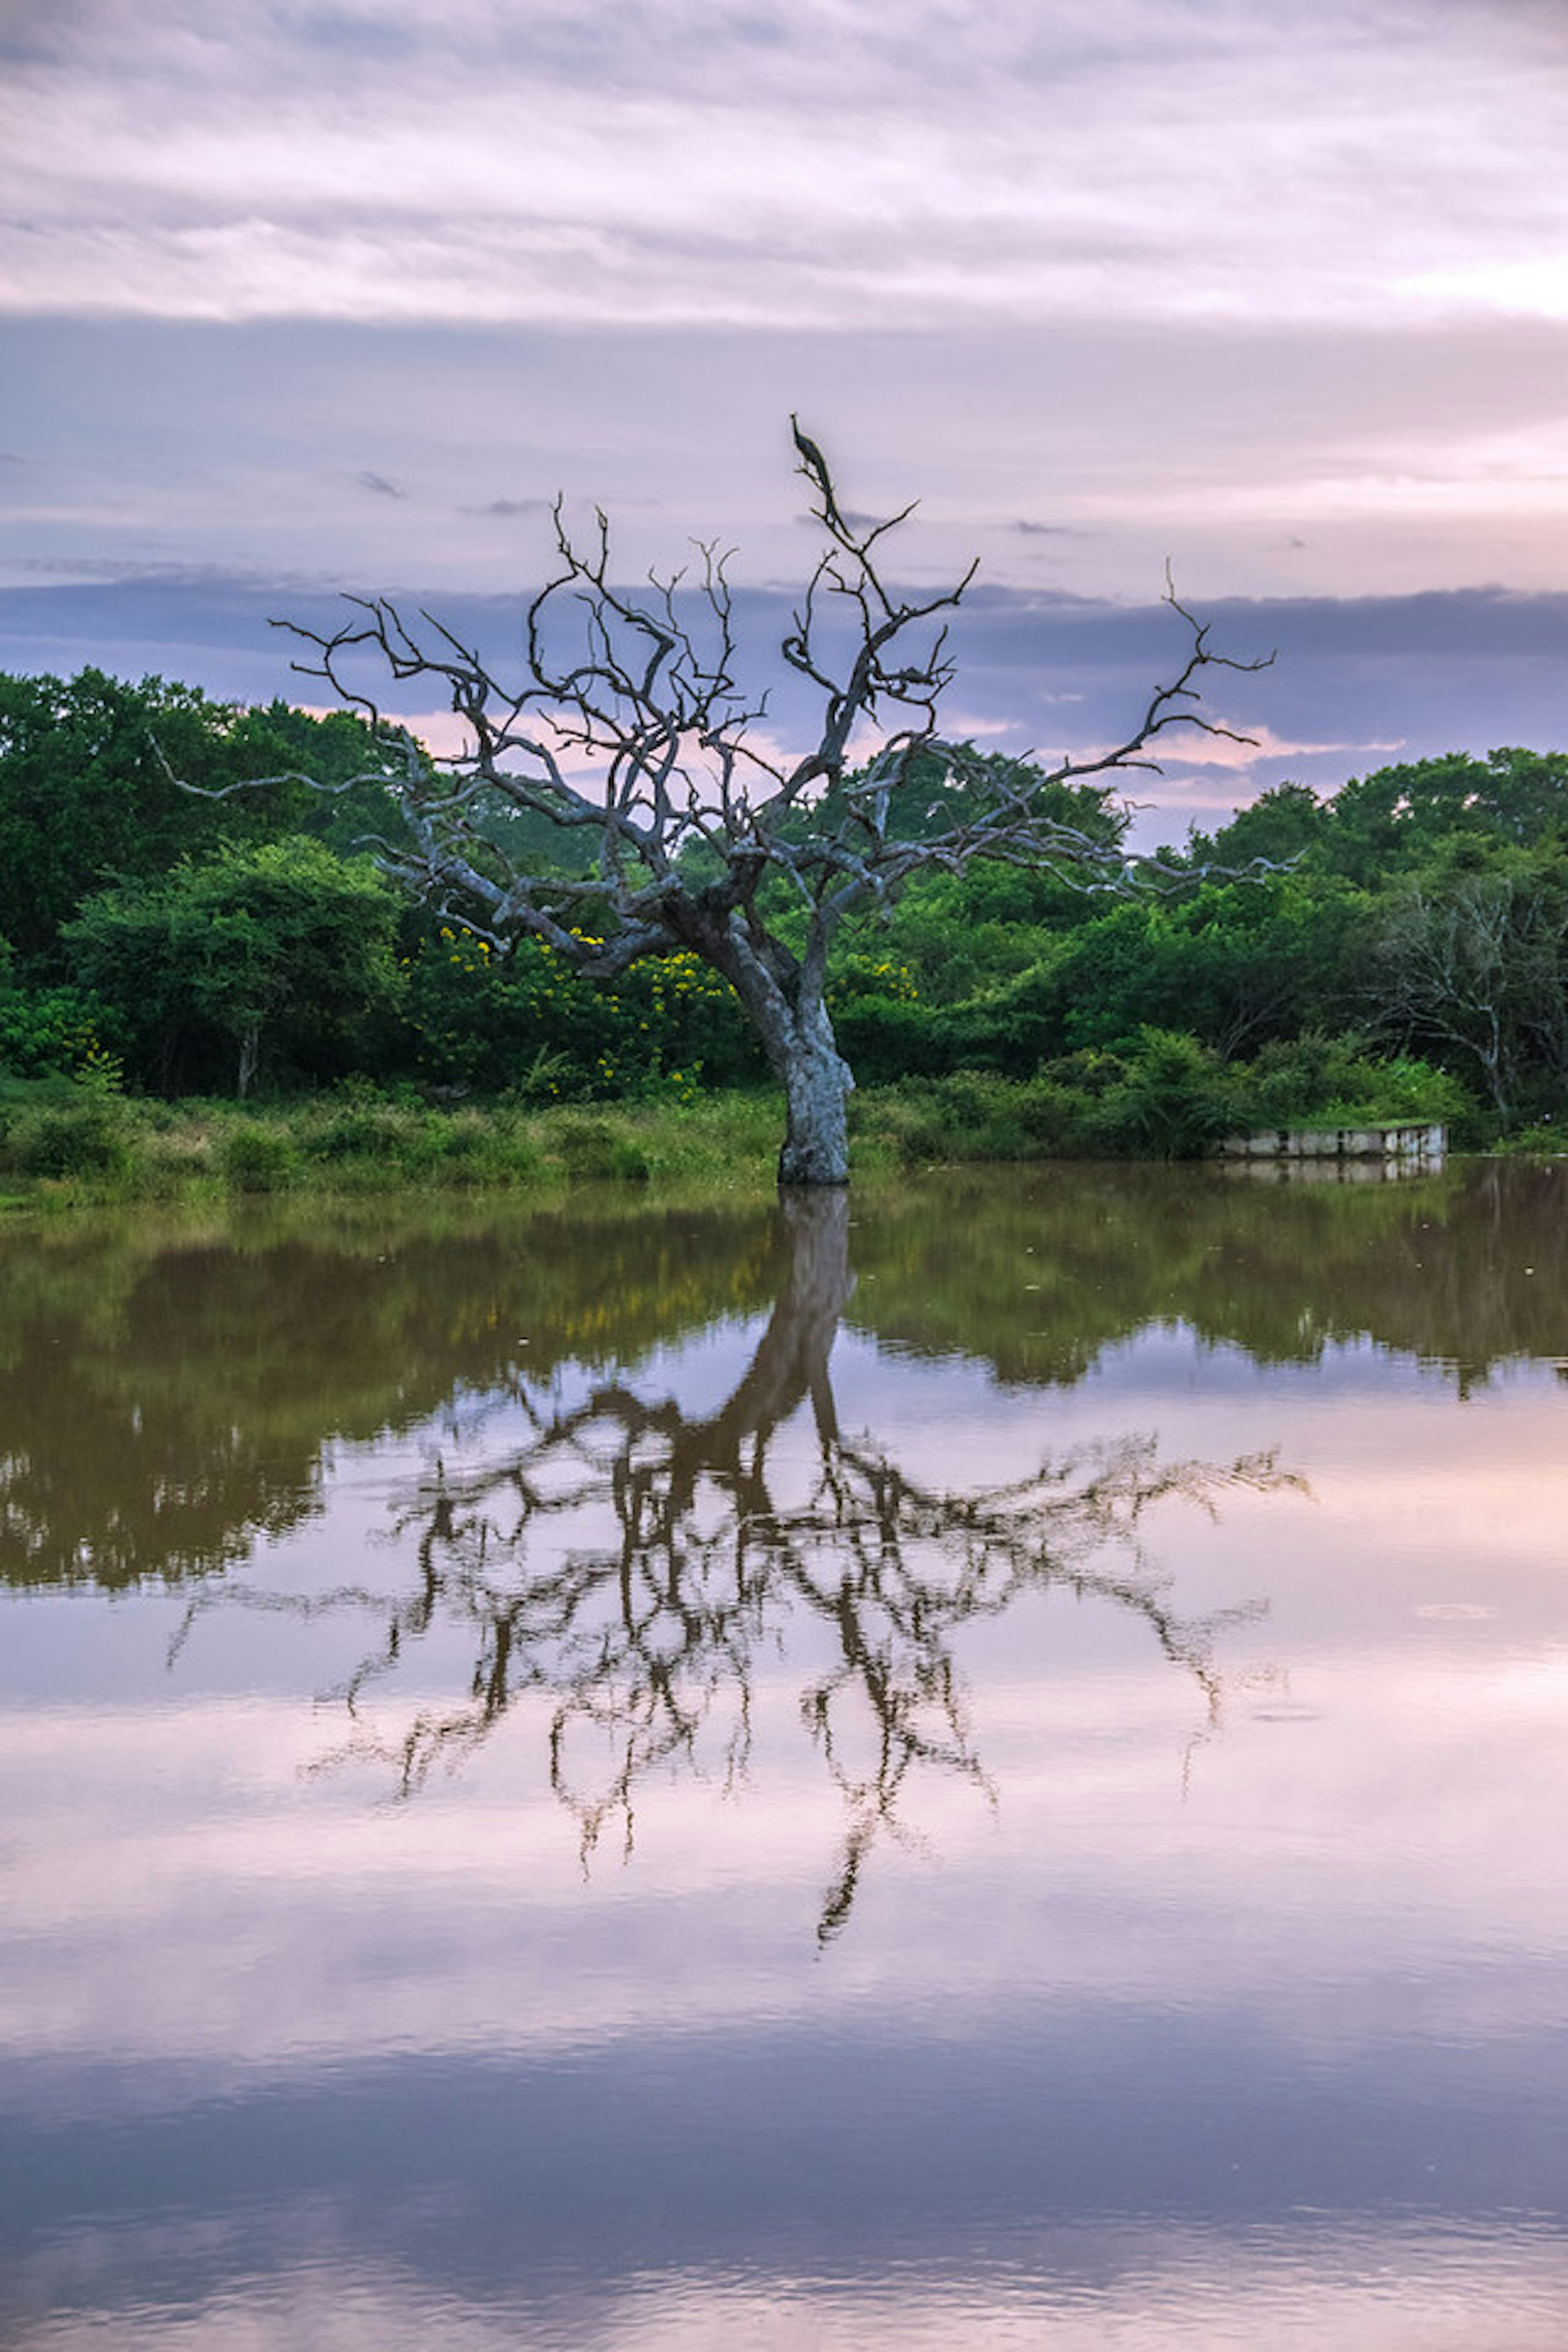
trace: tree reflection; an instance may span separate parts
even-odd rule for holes
[[[953,1774],[989,1790],[969,1732],[952,1642],[958,1628],[1053,1584],[1113,1602],[1141,1617],[1167,1660],[1192,1679],[1211,1725],[1221,1705],[1215,1637],[1253,1608],[1194,1616],[1178,1613],[1142,1551],[1142,1523],[1153,1506],[1175,1496],[1212,1509],[1224,1489],[1293,1484],[1264,1455],[1220,1465],[1161,1462],[1150,1440],[1079,1449],[1006,1483],[960,1491],[896,1459],[885,1443],[842,1428],[830,1374],[830,1349],[850,1292],[847,1196],[826,1192],[784,1199],[778,1209],[785,1266],[771,1318],[743,1372],[716,1409],[701,1413],[623,1378],[605,1379],[568,1403],[554,1379],[514,1375],[510,1385],[521,1438],[479,1467],[443,1460],[396,1519],[394,1540],[413,1543],[417,1572],[401,1594],[351,1588],[311,1598],[215,1591],[194,1601],[181,1640],[203,1609],[237,1601],[313,1614],[355,1607],[381,1620],[379,1637],[338,1694],[354,1719],[346,1754],[384,1759],[405,1796],[484,1740],[503,1715],[531,1694],[547,1708],[551,1786],[577,1820],[584,1861],[612,1824],[631,1851],[639,1788],[672,1761],[699,1767],[699,1739],[717,1741],[730,1782],[746,1775],[758,1669],[784,1645],[809,1659],[800,1716],[845,1805],[844,1842],[817,1926],[825,1940],[845,1924],[873,1843],[901,1835],[900,1796],[920,1771]],[[475,1658],[468,1687],[452,1705],[417,1706],[389,1737],[377,1703],[429,1635],[456,1632]]]
[[[313,1202],[165,1223],[146,1213],[0,1233],[0,1588],[93,1587],[109,1591],[207,1577],[245,1562],[261,1538],[283,1538],[324,1509],[331,1448],[373,1443],[438,1413],[456,1394],[489,1391],[508,1377],[514,1332],[531,1332],[533,1358],[546,1369],[592,1345],[613,1313],[624,1346],[651,1345],[770,1296],[751,1214],[659,1217],[640,1205],[595,1216],[414,1201],[395,1209]]]
[[[788,1237],[761,1204],[635,1205],[620,1197],[548,1202],[277,1202],[244,1213],[22,1221],[0,1231],[0,1591],[138,1589],[221,1574],[330,1507],[331,1451],[374,1444],[511,1379],[521,1333],[535,1378],[604,1354],[664,1347],[729,1315],[765,1311]],[[864,1281],[848,1318],[881,1347],[986,1362],[1000,1383],[1037,1391],[1069,1386],[1153,1322],[1247,1354],[1259,1365],[1311,1364],[1347,1346],[1410,1358],[1471,1397],[1505,1364],[1568,1360],[1568,1238],[1563,1162],[1454,1161],[1445,1174],[1373,1187],[1257,1185],[1204,1167],[1033,1168],[950,1172],[877,1197],[855,1239]]]

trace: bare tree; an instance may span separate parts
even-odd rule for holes
[[[830,1346],[850,1291],[847,1200],[842,1192],[785,1194],[781,1211],[788,1253],[775,1307],[744,1374],[716,1409],[700,1415],[621,1380],[603,1381],[565,1410],[545,1384],[519,1378],[513,1398],[528,1432],[522,1443],[471,1472],[440,1463],[395,1522],[415,1557],[401,1593],[351,1587],[307,1597],[222,1585],[193,1601],[175,1647],[207,1610],[239,1605],[310,1616],[362,1612],[378,1631],[339,1694],[354,1725],[342,1755],[376,1759],[405,1797],[485,1741],[510,1710],[531,1697],[547,1709],[551,1785],[575,1819],[584,1862],[613,1825],[630,1853],[638,1790],[674,1763],[694,1769],[717,1745],[729,1780],[746,1776],[757,1667],[797,1635],[817,1659],[799,1696],[800,1719],[844,1805],[845,1834],[817,1924],[824,1941],[844,1926],[873,1844],[904,1833],[901,1803],[910,1781],[945,1771],[990,1791],[969,1734],[952,1640],[965,1622],[1000,1615],[1027,1593],[1056,1585],[1132,1612],[1200,1699],[1199,1737],[1218,1724],[1224,1681],[1214,1653],[1223,1632],[1259,1613],[1257,1603],[1194,1617],[1180,1612],[1142,1543],[1142,1522],[1159,1503],[1179,1497],[1212,1511],[1225,1491],[1295,1486],[1268,1454],[1217,1465],[1161,1460],[1151,1439],[1083,1446],[982,1489],[959,1490],[900,1465],[875,1437],[841,1429],[830,1375]],[[426,1685],[419,1644],[456,1633],[474,1660],[466,1688],[399,1714],[397,1675]],[[773,1442],[796,1414],[809,1414],[813,1454]]]
[[[1378,911],[1368,942],[1369,978],[1363,992],[1377,1027],[1406,1046],[1436,1048],[1468,1063],[1500,1119],[1510,1120],[1531,1065],[1561,1074],[1568,1064],[1568,955],[1565,950],[1564,893],[1556,872],[1525,855],[1515,853],[1479,872],[1415,877],[1392,893]]]
[[[605,516],[582,546],[554,507],[555,572],[528,606],[519,673],[504,682],[480,653],[424,611],[409,618],[386,598],[349,598],[353,615],[330,635],[287,624],[314,652],[292,666],[382,726],[381,688],[366,688],[366,673],[442,693],[465,730],[461,751],[437,761],[402,736],[403,765],[388,781],[408,830],[403,841],[377,845],[384,866],[434,906],[501,948],[531,936],[588,977],[613,982],[641,958],[693,952],[728,982],[754,1027],[787,1103],[781,1184],[842,1184],[848,1177],[847,1108],[854,1079],[837,1050],[825,1000],[829,950],[847,916],[891,904],[912,874],[987,859],[1047,865],[1089,886],[1114,887],[1155,861],[1126,858],[1117,841],[1064,820],[1058,787],[1154,766],[1153,749],[1177,725],[1229,734],[1198,712],[1199,682],[1209,668],[1256,669],[1211,651],[1206,629],[1168,595],[1189,637],[1180,671],[1152,693],[1123,742],[1050,767],[986,760],[941,733],[938,707],[952,675],[946,625],[974,574],[932,594],[908,596],[889,582],[886,542],[913,509],[870,524],[841,506],[823,452],[795,425],[795,443],[824,545],[779,650],[820,710],[814,741],[797,756],[780,757],[765,735],[766,697],[750,698],[739,683],[735,608],[722,552],[700,546],[694,569],[631,593],[614,583]],[[506,818],[545,820],[567,854],[552,862],[508,847]]]

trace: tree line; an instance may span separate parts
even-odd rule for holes
[[[1199,1150],[1224,1125],[1353,1109],[1447,1114],[1473,1143],[1552,1128],[1568,1113],[1568,755],[1510,749],[1386,766],[1325,796],[1284,782],[1211,835],[1192,835],[1113,895],[1083,885],[1116,869],[1129,822],[1108,781],[1052,783],[1051,822],[1099,859],[917,861],[896,893],[872,893],[837,927],[826,960],[825,999],[839,1049],[860,1080],[955,1103],[968,1084],[1026,1089],[1040,1149]],[[16,1082],[66,1076],[166,1097],[315,1091],[349,1079],[436,1098],[689,1101],[700,1091],[766,1080],[765,1045],[721,971],[679,941],[605,979],[594,977],[595,874],[527,811],[493,809],[515,862],[570,881],[573,919],[561,943],[530,934],[508,940],[399,887],[362,845],[395,830],[395,775],[409,747],[395,731],[355,713],[235,709],[156,677],[130,685],[89,668],[74,678],[0,677],[0,1074]],[[972,805],[1041,808],[1042,780],[1025,764],[968,751],[958,784]],[[809,919],[781,877],[763,884],[773,929],[804,951]],[[852,812],[867,776],[847,772],[824,786]],[[933,786],[934,824],[954,818]]]

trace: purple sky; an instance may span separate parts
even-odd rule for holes
[[[324,589],[390,587],[439,604],[513,593],[537,574],[543,501],[608,507],[628,573],[679,562],[691,535],[732,541],[764,629],[811,558],[787,436],[792,407],[831,454],[847,503],[878,512],[920,497],[900,569],[924,583],[983,564],[951,720],[1005,747],[1078,751],[1118,732],[1163,661],[1155,604],[1169,559],[1184,599],[1224,618],[1226,645],[1280,655],[1266,678],[1216,681],[1216,715],[1258,735],[1257,752],[1221,768],[1174,759],[1157,795],[1166,834],[1290,774],[1326,787],[1404,752],[1568,740],[1568,26],[1561,0],[1037,0],[971,8],[910,0],[894,15],[846,0],[563,7],[509,0],[285,5],[285,0],[0,0],[0,665],[181,675],[226,695],[293,690],[266,614],[313,609]]]

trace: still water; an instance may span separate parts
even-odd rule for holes
[[[601,2347],[1346,2347],[1546,2352],[1568,2334],[1568,1167],[1479,1163],[1384,1186],[1285,1185],[1209,1171],[1043,1169],[778,1205],[294,1213],[206,1225],[62,1221],[0,1234],[0,2340],[20,2351]]]

